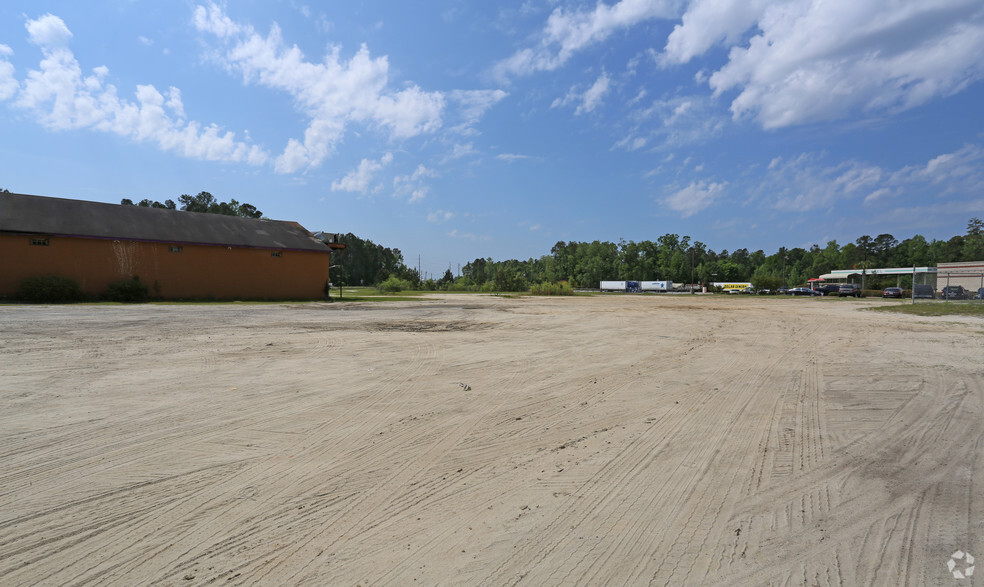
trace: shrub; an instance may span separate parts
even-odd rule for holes
[[[568,282],[564,281],[553,283],[545,282],[531,286],[531,293],[534,295],[548,296],[569,295],[573,295],[573,290]]]
[[[134,276],[132,279],[119,281],[109,284],[107,292],[105,295],[106,299],[119,302],[142,302],[148,300],[149,290],[148,286],[140,281],[138,276]]]
[[[22,300],[35,303],[68,303],[81,301],[85,298],[78,283],[69,278],[53,275],[28,277],[21,282],[18,292],[17,297]]]
[[[384,281],[379,284],[376,288],[382,293],[396,293],[405,290],[411,289],[411,284],[407,281],[394,276],[390,276]]]

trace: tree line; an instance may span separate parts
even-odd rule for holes
[[[984,259],[984,221],[973,217],[968,223],[966,233],[946,240],[928,239],[919,235],[899,241],[892,234],[863,235],[851,243],[841,244],[832,239],[822,247],[816,244],[807,249],[781,247],[773,254],[745,249],[715,251],[703,243],[688,236],[666,234],[654,240],[628,241],[556,242],[548,255],[529,259],[496,261],[491,258],[478,258],[462,267],[460,276],[454,276],[449,269],[440,279],[421,279],[416,269],[407,267],[399,250],[386,248],[348,233],[340,241],[347,246],[340,263],[343,270],[332,278],[348,285],[377,285],[391,277],[403,280],[411,287],[426,289],[504,291],[524,291],[534,284],[566,282],[576,288],[596,288],[601,280],[665,280],[680,284],[704,284],[728,281],[751,282],[759,287],[795,286],[805,284],[808,279],[839,269],[855,268],[862,272],[869,268],[888,267],[935,266],[939,263]],[[872,288],[895,285],[895,278],[869,278],[866,283]]]
[[[262,212],[252,205],[247,203],[240,203],[233,198],[228,202],[221,202],[208,192],[203,191],[193,196],[185,194],[178,197],[180,208],[173,200],[168,199],[163,202],[147,199],[141,200],[135,204],[132,199],[126,198],[121,199],[121,205],[134,205],[145,207],[195,212],[227,215],[258,219],[262,217]]]

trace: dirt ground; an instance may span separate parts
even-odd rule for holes
[[[558,299],[444,295],[413,302],[270,305],[0,306],[0,584],[69,584],[550,585],[573,584],[882,584],[973,584],[979,577],[955,582],[947,563],[955,551],[984,555],[984,319],[925,318],[861,311],[882,301],[730,296],[597,296]]]

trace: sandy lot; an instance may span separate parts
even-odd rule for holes
[[[410,303],[281,305],[0,307],[0,584],[262,584],[359,585],[460,584],[973,584],[979,577],[955,583],[946,563],[957,549],[984,556],[984,320],[919,318],[858,311],[881,301],[681,296],[605,296],[553,299],[447,295]]]

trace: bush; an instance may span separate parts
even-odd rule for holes
[[[534,295],[549,296],[568,295],[573,295],[573,290],[568,282],[564,281],[553,283],[545,282],[531,286],[531,293]]]
[[[53,275],[26,278],[21,282],[18,292],[17,297],[22,300],[35,303],[65,303],[78,302],[84,300],[84,295],[78,283],[69,278]]]
[[[394,276],[390,276],[384,281],[379,284],[376,288],[382,293],[395,293],[411,289],[411,284],[407,281]]]
[[[119,281],[109,284],[105,298],[112,301],[123,302],[142,302],[147,300],[149,295],[149,290],[148,286],[140,281],[138,276],[134,276],[132,279]]]

